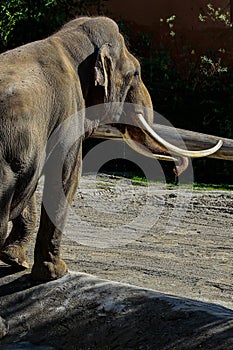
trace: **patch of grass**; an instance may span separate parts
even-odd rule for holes
[[[212,184],[198,183],[194,183],[193,186],[194,190],[214,190],[229,191],[233,191],[233,185],[227,184]]]
[[[169,185],[173,185],[171,184],[169,184],[162,181],[158,181],[148,180],[147,178],[138,176],[133,176],[128,178],[132,181],[132,185],[138,186],[142,186],[157,185],[164,186],[165,188]]]
[[[229,184],[212,184],[198,183],[194,183],[190,185],[182,184],[175,185],[174,183],[166,183],[166,187],[169,189],[174,189],[180,186],[189,187],[194,189],[195,190],[210,190],[229,191],[233,191],[233,185]],[[161,182],[158,182],[148,181],[146,178],[137,176],[134,176],[130,179],[133,181],[135,185],[144,185],[148,182],[151,182],[159,184],[165,184]]]
[[[134,176],[130,179],[137,182],[148,182],[148,180],[146,178],[137,176]]]
[[[161,181],[156,181],[148,180],[146,177],[136,176],[128,173],[123,175],[119,176],[119,174],[115,175],[107,175],[111,177],[111,181],[115,180],[116,181],[121,178],[126,178],[126,177],[131,180],[133,185],[138,186],[147,186],[149,182],[151,184],[163,185],[168,189],[175,189],[179,187],[189,188],[195,190],[207,190],[214,191],[212,190],[225,191],[233,191],[233,185],[229,184],[209,184],[203,183],[183,184],[185,183],[179,184],[175,184],[171,182],[172,183],[169,182],[165,183]],[[97,185],[102,186],[106,189],[106,186],[102,183]]]

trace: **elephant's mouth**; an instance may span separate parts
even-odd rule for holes
[[[192,151],[185,149],[180,148],[172,144],[165,140],[152,129],[145,119],[142,114],[138,113],[139,114],[134,114],[134,123],[137,126],[127,125],[118,125],[117,127],[121,134],[123,138],[129,146],[137,152],[145,156],[156,159],[161,160],[172,161],[176,163],[176,167],[174,169],[175,175],[180,175],[188,166],[189,161],[187,157],[196,158],[206,157],[211,155],[218,151],[221,147],[223,143],[220,139],[215,146],[208,149],[197,151]]]

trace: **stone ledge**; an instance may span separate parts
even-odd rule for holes
[[[159,349],[164,350],[177,349],[233,349],[233,310],[214,304],[163,294],[153,290],[145,289],[134,286],[101,279],[84,273],[71,272],[59,280],[38,284],[31,282],[28,272],[24,273],[10,274],[11,269],[1,265],[0,295],[1,316],[6,320],[9,326],[9,332],[1,341],[0,350],[31,349],[60,349],[64,350],[87,349]]]

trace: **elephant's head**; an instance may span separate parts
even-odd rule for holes
[[[203,157],[211,154],[221,147],[221,142],[213,148],[202,151],[190,151],[176,147],[164,140],[156,134],[152,128],[153,120],[153,107],[149,93],[142,80],[141,75],[141,69],[138,61],[127,49],[123,37],[120,33],[117,24],[109,18],[101,17],[96,18],[81,18],[73,21],[69,26],[78,24],[80,35],[82,35],[82,40],[86,39],[85,45],[87,50],[92,51],[85,58],[82,63],[87,67],[83,69],[79,69],[81,82],[82,84],[86,106],[92,106],[96,104],[102,104],[104,107],[101,113],[103,123],[109,122],[119,129],[123,137],[130,146],[140,153],[150,157],[161,159],[179,161],[175,171],[179,175],[188,165],[187,157]]]

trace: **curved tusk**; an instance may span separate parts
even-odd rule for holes
[[[195,151],[193,151],[185,150],[171,144],[158,135],[150,126],[146,121],[143,116],[142,114],[137,114],[137,122],[139,127],[154,141],[164,146],[168,150],[172,153],[179,155],[186,156],[186,157],[199,158],[208,156],[214,153],[220,149],[224,141],[220,140],[219,140],[217,144],[213,147],[205,150]]]
[[[176,162],[179,160],[175,158],[170,156],[161,155],[150,152],[140,144],[137,142],[133,141],[130,137],[129,132],[128,134],[127,128],[124,134],[122,132],[122,136],[126,143],[133,149],[138,153],[150,158],[161,160],[171,161]]]

